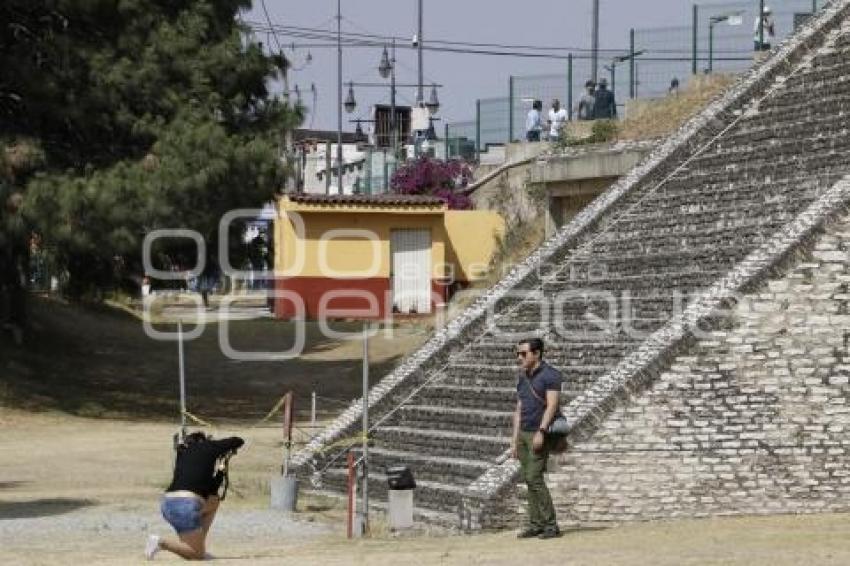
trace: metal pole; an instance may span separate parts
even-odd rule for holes
[[[611,84],[611,90],[612,94],[616,94],[616,73],[615,71],[616,67],[616,63],[612,61],[611,68],[610,66]]]
[[[391,105],[390,120],[391,142],[391,146],[393,158],[396,159],[398,154],[397,141],[398,139],[396,121],[396,90],[395,67],[396,62],[395,53],[395,39],[392,40],[391,57]]]
[[[508,143],[513,142],[514,138],[514,77],[510,75],[509,80],[509,103],[508,122],[509,120],[508,129]]]
[[[759,51],[762,51],[764,48],[764,0],[760,0],[759,5],[759,11],[757,16],[759,19]]]
[[[366,150],[365,177],[366,175],[365,189],[365,193],[369,195],[373,194],[372,187],[372,167],[373,151],[372,146],[368,146]]]
[[[418,78],[417,101],[417,105],[421,105],[424,100],[423,88],[424,82],[423,57],[423,45],[424,41],[423,32],[423,0],[418,0]]]
[[[363,485],[362,489],[363,513],[363,529],[364,533],[369,533],[368,490],[368,442],[369,420],[368,404],[369,384],[369,323],[364,321],[363,332],[363,355],[362,370],[363,392],[362,426],[363,434],[362,454],[363,464]]]
[[[710,20],[709,27],[709,42],[708,65],[708,72],[711,73],[713,72],[713,36],[714,22]]]
[[[343,55],[341,37],[341,22],[342,18],[341,11],[341,0],[337,0],[337,39],[338,61],[338,120],[337,143],[338,189],[338,194],[343,194],[343,172],[344,168],[343,159],[342,134],[342,126],[343,82]]]
[[[591,77],[594,82],[596,82],[598,75],[598,64],[599,42],[599,0],[593,0],[592,23],[592,43],[591,66]]]
[[[383,162],[384,186],[384,193],[389,192],[389,166],[387,154],[386,149],[384,149]]]
[[[693,20],[692,27],[693,25],[692,36],[693,34],[692,43],[692,74],[694,75],[698,74],[698,30],[699,10],[699,6],[695,4],[693,7]]]
[[[630,31],[630,76],[629,95],[631,99],[634,99],[636,95],[635,90],[635,83],[636,85],[635,76],[635,31],[633,27]]]
[[[315,430],[316,424],[316,420],[317,398],[316,393],[314,390],[311,395],[311,434]]]
[[[481,102],[479,98],[476,101],[476,160],[480,161],[481,145]]]
[[[332,165],[332,155],[331,142],[326,140],[325,149],[325,188],[326,194],[330,194],[330,190],[331,180],[333,170]]]
[[[178,345],[179,367],[179,387],[180,401],[181,423],[181,441],[185,440],[187,427],[186,416],[186,399],[185,376],[184,350],[182,321],[178,321]]]
[[[817,0],[812,0],[812,14],[814,15],[817,11]]]
[[[444,127],[444,149],[445,161],[449,161],[449,126],[447,122]]]
[[[567,80],[567,99],[568,119],[572,122],[573,116],[573,53],[568,53]]]

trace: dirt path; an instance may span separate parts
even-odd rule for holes
[[[280,453],[279,432],[274,429],[241,429],[237,427],[217,434],[241,434],[248,444],[232,462],[233,488],[212,531],[210,550],[221,564],[282,564],[362,565],[437,564],[468,566],[477,564],[510,565],[526,563],[600,566],[738,564],[747,566],[850,565],[850,515],[829,515],[715,519],[636,524],[595,531],[572,532],[555,541],[517,541],[512,533],[465,536],[424,535],[396,538],[387,534],[377,519],[376,538],[350,543],[341,536],[345,526],[340,502],[301,498],[299,513],[290,518],[268,510],[267,478],[278,468]],[[170,437],[174,429],[167,425],[90,419],[4,410],[0,418],[0,564],[140,564],[141,550],[147,532],[169,533],[158,513],[157,498],[168,477],[171,464]],[[157,563],[180,563],[169,556],[159,555]]]

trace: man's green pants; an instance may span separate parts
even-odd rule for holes
[[[535,432],[520,431],[517,446],[517,451],[521,466],[521,475],[528,488],[528,525],[530,529],[540,530],[557,527],[555,512],[550,493],[543,477],[545,471],[550,449],[550,443],[548,439],[544,443],[543,449],[539,452],[534,452],[532,445]]]

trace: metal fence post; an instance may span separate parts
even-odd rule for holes
[[[371,147],[369,147],[366,152],[365,175],[366,179],[365,186],[365,193],[371,196],[372,192],[372,167],[373,151]]]
[[[567,100],[568,118],[571,122],[573,119],[573,54],[569,52],[568,57],[567,80]]]
[[[475,131],[476,139],[476,160],[480,162],[481,144],[481,100],[477,98],[476,103],[476,133]]]
[[[449,161],[449,125],[450,124],[446,123],[444,129],[444,156],[445,161]]]
[[[693,6],[692,52],[692,75],[698,75],[698,33],[699,11],[699,6],[695,3]]]
[[[514,76],[509,76],[508,97],[508,102],[507,131],[508,131],[506,143],[510,143],[513,141],[514,133]]]
[[[635,83],[636,85],[635,76],[635,32],[634,28],[630,28],[630,50],[629,54],[630,58],[630,71],[629,94],[630,98],[634,99],[636,95],[635,92]]]

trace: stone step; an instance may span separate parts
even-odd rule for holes
[[[454,431],[446,431],[395,426],[381,426],[372,434],[378,444],[400,445],[408,444],[418,447],[424,453],[448,457],[453,457],[458,454],[478,454],[492,462],[510,448],[510,436],[471,435]]]
[[[808,120],[809,123],[795,122],[792,126],[774,122],[768,117],[762,120],[745,123],[727,138],[723,138],[709,149],[692,160],[693,167],[702,167],[716,160],[724,160],[728,163],[733,163],[770,153],[771,155],[799,153],[800,147],[805,147],[807,151],[820,152],[836,149],[846,148],[847,144],[839,137],[850,128],[850,115],[835,115],[801,116],[799,120]]]
[[[770,218],[751,217],[747,219],[742,219],[733,223],[713,222],[707,226],[694,224],[671,227],[663,232],[655,231],[643,227],[633,226],[628,230],[624,229],[612,230],[601,235],[593,242],[598,246],[610,244],[615,245],[625,241],[632,241],[637,238],[649,242],[653,241],[666,243],[679,242],[684,248],[709,246],[713,242],[720,244],[729,244],[736,241],[741,245],[758,245],[788,222],[797,217],[798,211],[789,211]]]
[[[511,433],[512,407],[505,411],[459,409],[426,405],[415,405],[411,404],[402,406],[399,410],[393,425],[432,430],[448,430],[481,435],[506,436]]]
[[[513,387],[459,385],[448,383],[444,381],[425,387],[415,399],[415,402],[428,405],[461,408],[492,410],[499,411],[511,407],[517,393]]]
[[[796,176],[776,180],[771,182],[771,191],[769,195],[763,194],[764,180],[758,180],[731,182],[707,182],[700,186],[698,191],[694,190],[693,186],[678,178],[674,178],[666,182],[664,186],[640,199],[641,205],[656,209],[661,207],[692,206],[704,203],[712,203],[717,200],[754,200],[761,198],[767,201],[786,198],[794,195],[803,190],[813,190],[822,191],[827,187],[806,175],[794,175]]]
[[[832,54],[828,55],[822,55],[812,61],[816,64],[812,68],[796,73],[788,78],[783,88],[796,92],[803,87],[808,86],[808,91],[810,95],[822,84],[835,82],[839,78],[848,76],[850,73],[850,61],[846,60],[842,61],[840,59],[836,60],[834,64],[829,64]]]
[[[404,442],[387,447],[379,446],[369,448],[369,465],[371,470],[381,473],[385,473],[387,468],[396,465],[406,465],[412,470],[415,478],[419,478],[425,481],[454,484],[459,483],[467,484],[476,479],[496,461],[494,457],[490,462],[455,456],[441,456],[416,450],[416,446],[410,443]],[[362,448],[356,447],[351,450],[358,460],[362,454]]]
[[[668,275],[663,276],[650,274],[631,277],[589,279],[584,281],[577,281],[567,278],[559,278],[543,284],[544,292],[556,293],[567,289],[574,290],[592,288],[615,292],[628,290],[637,295],[644,289],[654,290],[661,289],[673,290],[678,289],[684,292],[709,286],[729,271],[727,270],[717,270],[711,271],[695,268],[691,271],[683,271],[674,276]]]
[[[457,513],[463,491],[466,486],[453,483],[446,483],[415,479],[417,484],[414,494],[414,506],[421,509],[448,513]],[[331,468],[323,474],[322,488],[339,493],[347,493],[348,473],[345,468]],[[388,499],[388,487],[386,474],[375,471],[369,471],[369,488],[370,498],[386,503]]]
[[[804,120],[816,116],[823,109],[828,112],[833,112],[837,109],[847,108],[850,103],[850,83],[846,91],[837,91],[831,94],[825,95],[818,93],[819,104],[815,107],[812,106],[810,97],[778,96],[770,97],[760,105],[758,113],[755,117],[745,119],[746,123],[762,121],[770,117],[774,117],[778,120],[784,120],[790,117],[800,120]]]
[[[718,161],[717,165],[695,168],[691,162],[688,167],[677,174],[676,179],[692,185],[696,193],[703,183],[740,181],[744,179],[780,179],[806,171],[813,178],[829,179],[834,177],[836,168],[840,169],[840,165],[848,160],[848,142],[842,140],[835,143],[841,145],[841,151],[836,151],[813,153],[800,153],[784,156],[774,155],[758,159],[749,159],[743,162],[731,164]],[[764,194],[770,194],[770,186],[766,185]]]

